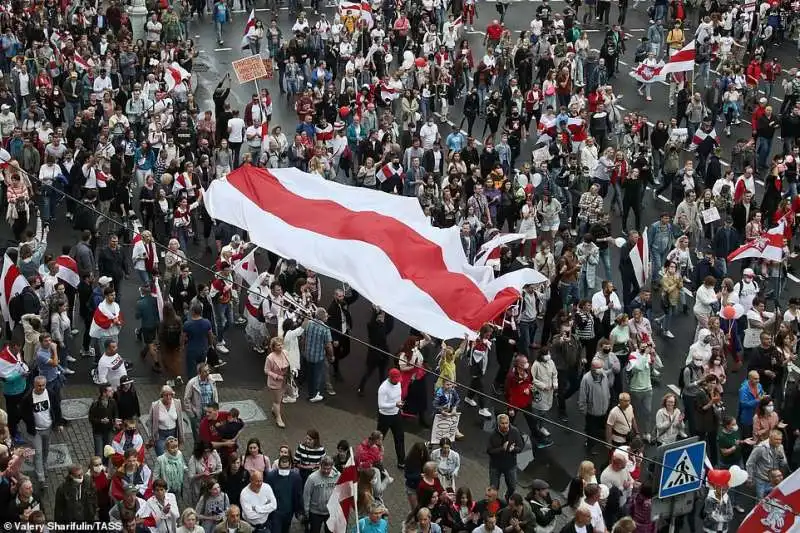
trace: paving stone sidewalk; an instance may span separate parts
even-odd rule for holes
[[[293,450],[309,428],[319,430],[323,444],[329,452],[334,452],[339,440],[346,439],[354,447],[377,426],[374,419],[330,407],[323,403],[311,404],[301,399],[297,403],[284,406],[284,419],[288,427],[280,430],[265,413],[269,413],[270,403],[265,389],[249,389],[221,383],[219,387],[220,401],[222,409],[237,407],[246,425],[240,440],[240,449],[250,437],[258,437],[270,459],[276,456],[280,444],[288,444]],[[55,492],[67,474],[69,464],[77,463],[86,466],[93,453],[93,444],[90,425],[87,418],[89,406],[98,393],[94,386],[73,385],[66,388],[62,407],[67,418],[72,420],[62,433],[53,433],[48,469],[49,486],[40,493],[45,515],[52,519]],[[408,510],[402,472],[397,469],[393,446],[390,438],[387,443],[386,462],[395,481],[385,492],[384,499],[395,524],[404,519]],[[488,458],[467,458],[462,456],[459,485],[468,485],[476,497],[481,498],[488,480]],[[137,387],[142,413],[149,412],[149,406],[160,394],[160,386],[143,384]],[[185,457],[190,457],[193,444],[187,425],[187,440],[182,451]],[[406,433],[406,447],[421,440],[418,436]],[[152,466],[154,458],[153,450],[148,450],[147,464]],[[197,502],[179,501],[182,509]],[[485,439],[485,434],[477,431],[472,438]],[[31,464],[25,467],[34,478]],[[182,389],[175,395],[183,395]]]

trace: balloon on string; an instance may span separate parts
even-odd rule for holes
[[[419,57],[414,60],[414,62],[415,66],[419,68],[425,68],[427,65],[427,59],[423,57]]]
[[[350,110],[349,106],[343,106],[339,108],[339,114],[341,118],[345,118],[350,114]]]
[[[733,306],[731,305],[727,305],[723,308],[722,312],[723,318],[728,319],[726,320],[731,320],[735,318],[736,312]]]
[[[737,487],[745,483],[749,477],[747,471],[743,469],[737,465],[733,465],[729,470],[730,475],[730,479],[728,483],[728,487],[732,488]]]
[[[403,54],[402,68],[407,70],[414,66],[415,60],[414,54],[410,50],[406,50]]]
[[[709,484],[715,487],[724,487],[728,486],[732,476],[730,470],[718,469],[713,469],[707,472],[707,480]]]
[[[386,64],[388,64],[392,63],[393,59],[393,57],[392,55],[387,53],[387,54],[384,55],[384,60]]]

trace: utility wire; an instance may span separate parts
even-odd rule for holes
[[[508,409],[512,409],[525,415],[531,416],[537,420],[578,435],[586,439],[614,451],[630,452],[630,450],[614,445],[556,421],[537,414],[527,409],[520,409],[513,406],[501,399],[470,387],[459,382],[453,381],[458,387]],[[39,180],[38,176],[34,178],[22,168],[17,168],[18,172],[25,174],[31,182],[36,182],[77,203],[77,208],[87,209],[126,231],[134,232],[123,223],[103,213],[94,207],[64,192],[49,184],[44,183]],[[399,362],[399,356],[375,346],[351,334],[330,326],[314,317],[305,309],[298,305],[293,306],[306,313],[308,320],[327,327],[338,334],[348,338],[365,347],[374,350]],[[774,506],[785,512],[784,507],[774,504],[766,498],[762,500],[751,494],[729,488],[729,493],[736,494],[766,506]],[[214,278],[224,279],[217,272],[186,255],[186,262],[196,266],[209,274]],[[642,461],[670,471],[676,471],[677,469],[642,454]],[[437,372],[422,365],[413,364],[406,361],[405,364],[412,366],[436,378],[447,379]],[[262,295],[246,286],[233,280],[232,284],[248,293]],[[689,473],[683,472],[683,474],[694,481],[703,481],[703,475],[695,476]],[[290,312],[294,310],[289,306],[273,301],[275,305]],[[154,239],[153,243],[159,248],[168,250],[168,246]],[[792,514],[796,517],[800,517],[800,511],[792,510]]]

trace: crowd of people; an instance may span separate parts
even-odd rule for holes
[[[665,524],[650,515],[655,493],[651,447],[695,436],[705,441],[712,465],[745,468],[755,497],[762,498],[795,467],[800,418],[790,407],[800,396],[795,364],[800,319],[800,299],[786,297],[799,197],[797,191],[800,73],[782,67],[776,56],[800,41],[796,4],[776,1],[748,9],[744,3],[655,0],[648,10],[651,23],[634,52],[634,62],[652,70],[694,40],[697,72],[676,72],[668,78],[671,121],[651,124],[644,113],[622,113],[613,86],[629,43],[624,29],[628,3],[619,1],[616,24],[609,1],[537,6],[530,28],[516,35],[505,26],[510,3],[500,2],[477,50],[463,32],[476,24],[478,4],[473,0],[376,1],[371,7],[289,4],[291,31],[285,34],[277,17],[249,25],[242,44],[273,62],[274,79],[239,110],[229,103],[230,75],[218,82],[210,110],[194,98],[198,73],[176,80],[175,71],[191,73],[198,54],[189,28],[211,17],[221,45],[232,19],[233,1],[153,3],[141,33],[118,0],[96,5],[48,0],[32,4],[12,3],[0,15],[0,128],[4,207],[14,238],[6,253],[28,285],[4,306],[8,340],[0,355],[5,403],[0,450],[0,516],[11,522],[112,520],[130,532],[187,533],[288,531],[296,520],[312,533],[324,528],[331,490],[351,458],[358,468],[358,530],[370,533],[388,532],[387,486],[402,475],[409,508],[390,510],[405,532],[541,533],[652,532]],[[311,269],[269,253],[269,267],[244,289],[241,263],[255,249],[241,229],[211,218],[203,206],[203,190],[241,165],[297,168],[323,178],[417,198],[432,226],[459,228],[466,261],[474,264],[486,243],[503,232],[522,234],[488,262],[499,274],[530,266],[545,275],[547,284],[525,286],[518,304],[457,346],[413,329],[399,347],[389,345],[395,319],[373,304],[367,328],[370,347],[356,393],[365,397],[377,372],[377,430],[368,436],[348,435],[329,453],[316,429],[293,449],[285,444],[273,456],[256,438],[240,443],[245,424],[235,409],[221,410],[217,381],[240,325],[252,351],[262,355],[274,426],[285,428],[285,405],[323,402],[343,379],[340,364],[350,353],[356,290],[343,286],[324,302],[321,280]],[[51,438],[68,424],[60,404],[80,356],[93,359],[98,394],[88,413],[95,453],[87,465],[72,465],[57,487],[52,515],[40,505]],[[458,440],[479,438],[459,431],[439,442],[404,446],[407,424],[460,414],[465,404],[494,425],[487,442],[488,484],[483,497],[459,480]],[[524,497],[517,489],[518,454],[558,443],[546,420],[582,430],[586,458],[562,495],[551,495],[548,480],[535,479]],[[754,502],[739,489],[713,488],[697,494],[696,516],[705,531],[724,531]],[[120,331],[134,328],[143,359],[165,382],[158,399],[140,398],[119,347]],[[778,257],[727,261],[740,246],[770,241],[768,229],[780,239]],[[77,242],[48,243],[49,229],[67,220],[78,234]],[[121,314],[124,281],[133,274],[138,290],[125,289],[125,299],[136,300],[134,321]],[[663,375],[678,342],[673,330],[684,332],[677,376]],[[650,262],[637,269],[632,258],[646,229]],[[280,125],[271,121],[275,105],[290,108],[298,122]],[[740,137],[729,154],[723,154],[717,124]],[[382,443],[391,430],[398,471],[391,468]],[[586,29],[604,31],[600,50],[593,50]],[[678,384],[660,399],[653,394],[665,380]],[[644,79],[638,92],[650,102],[652,80]],[[214,273],[206,283],[194,278],[206,264]],[[33,454],[32,478],[20,467]],[[768,100],[784,92],[779,111]],[[695,532],[695,515],[684,521]]]

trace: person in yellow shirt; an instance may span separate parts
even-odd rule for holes
[[[685,46],[685,35],[680,21],[675,21],[674,26],[668,33],[666,38],[666,42],[669,48],[669,53],[670,57]]]

